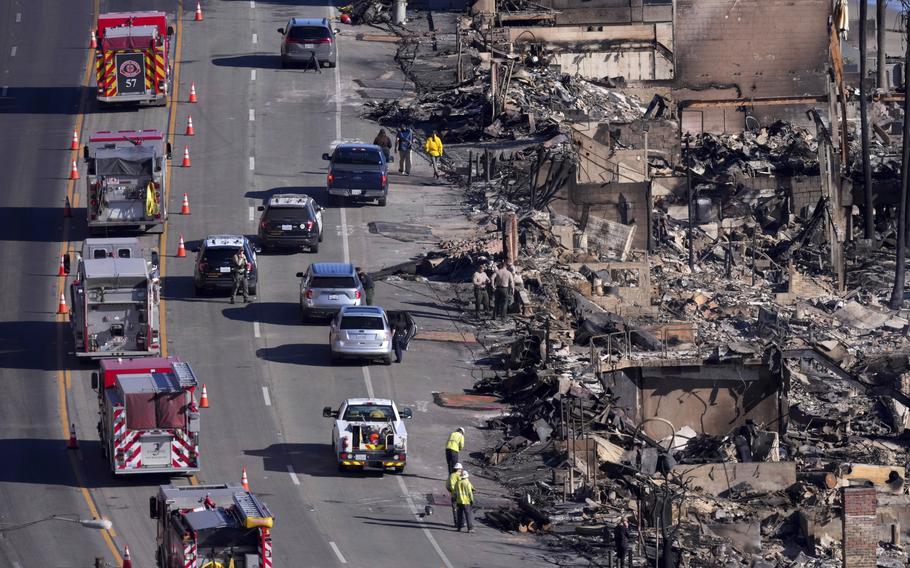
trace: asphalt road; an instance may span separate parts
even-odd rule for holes
[[[502,567],[552,565],[531,538],[504,534],[482,525],[472,536],[453,531],[447,505],[437,505],[433,516],[420,520],[415,514],[440,496],[445,473],[442,445],[452,427],[479,425],[479,416],[434,407],[431,393],[470,386],[472,353],[467,345],[416,341],[401,366],[329,365],[326,326],[299,323],[297,273],[310,262],[348,260],[373,270],[405,260],[429,244],[405,243],[370,233],[369,223],[378,220],[435,226],[452,222],[458,198],[450,188],[430,183],[425,163],[419,163],[412,178],[393,178],[389,205],[326,209],[324,243],[318,253],[260,255],[260,290],[254,303],[230,305],[225,297],[193,297],[193,260],[174,258],[179,234],[190,246],[212,233],[255,234],[259,203],[276,192],[306,192],[325,205],[323,153],[338,139],[372,139],[377,127],[360,119],[362,103],[357,80],[400,78],[392,58],[394,46],[356,42],[350,27],[341,32],[337,70],[279,69],[277,30],[292,16],[330,17],[331,7],[314,2],[224,0],[204,3],[205,21],[192,22],[192,5],[180,21],[179,102],[166,109],[99,110],[82,82],[93,9],[91,1],[0,1],[0,65],[7,98],[0,98],[0,184],[0,260],[15,270],[2,271],[0,355],[0,447],[4,448],[0,483],[0,564],[15,566],[89,566],[96,555],[118,561],[117,552],[128,543],[135,566],[154,566],[154,523],[147,517],[147,501],[163,478],[112,479],[100,454],[95,428],[97,403],[89,384],[90,367],[74,362],[66,325],[54,315],[61,279],[54,277],[61,247],[84,238],[84,209],[64,225],[62,207],[71,152],[67,148],[73,127],[81,127],[82,137],[101,129],[166,128],[173,116],[175,167],[187,144],[194,165],[171,171],[170,211],[178,211],[183,192],[189,193],[193,215],[172,217],[164,237],[142,237],[163,250],[167,353],[187,358],[208,388],[212,406],[203,413],[202,467],[198,482],[238,481],[245,466],[253,489],[275,512],[274,549],[276,566]],[[410,463],[405,475],[338,475],[330,451],[331,422],[321,416],[321,407],[360,395],[388,396],[416,410],[410,424]],[[378,304],[413,310],[422,328],[457,330],[457,320],[439,304],[429,286],[388,283],[377,287]],[[5,533],[1,528],[55,514],[93,515],[95,509],[115,524],[110,536],[56,520]],[[178,1],[107,0],[100,10],[160,9],[177,14]],[[82,449],[66,451],[65,418],[75,421]],[[196,87],[200,103],[185,104],[191,81]],[[183,137],[187,116],[192,115],[196,136]],[[478,501],[497,492],[480,481]]]

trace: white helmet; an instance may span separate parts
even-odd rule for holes
[[[458,427],[457,430],[463,434],[465,433],[465,429],[462,427]]]
[[[462,464],[460,463],[456,463],[454,467],[455,470],[462,470],[464,469]]]
[[[466,479],[470,476],[469,475],[467,471],[463,471],[461,474],[461,479]]]

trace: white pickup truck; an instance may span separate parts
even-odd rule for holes
[[[332,448],[341,472],[349,469],[370,470],[390,470],[400,473],[404,471],[407,459],[407,431],[403,420],[412,418],[412,409],[406,408],[398,409],[394,401],[388,399],[366,398],[351,398],[343,402],[337,411],[328,406],[323,409],[323,417],[335,418],[332,435]]]

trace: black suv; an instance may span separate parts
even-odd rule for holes
[[[323,208],[307,195],[282,194],[272,196],[265,205],[258,208],[262,213],[259,224],[258,235],[261,245],[265,248],[287,247],[292,248],[306,248],[313,252],[318,252],[319,244],[323,239]]]
[[[199,247],[192,249],[197,253],[194,271],[194,286],[197,297],[205,291],[220,290],[230,290],[233,286],[232,260],[238,249],[242,248],[249,264],[248,278],[248,290],[251,295],[256,295],[258,286],[258,265],[256,255],[258,249],[252,245],[246,237],[241,235],[212,235],[205,238]]]

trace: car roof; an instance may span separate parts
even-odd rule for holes
[[[372,317],[380,317],[385,313],[384,309],[378,306],[343,306],[341,309],[342,316],[348,315]]]
[[[355,266],[349,263],[334,263],[323,262],[319,263],[312,263],[311,266],[313,274],[321,276],[351,276],[356,274]]]
[[[330,27],[327,19],[324,18],[320,19],[316,18],[292,18],[290,24],[292,26],[317,26],[329,28]]]
[[[349,149],[365,151],[366,150],[373,150],[381,152],[382,149],[377,145],[373,144],[361,143],[341,143],[334,147],[337,149]]]
[[[210,235],[204,239],[204,243],[207,248],[236,248],[242,246],[245,240],[245,237],[241,235]]]
[[[349,405],[367,405],[371,404],[378,405],[388,405],[390,406],[395,405],[391,399],[369,398],[350,398],[344,401]]]
[[[291,194],[278,194],[271,197],[268,201],[268,207],[305,207],[309,202],[313,201],[311,197],[307,195]]]

